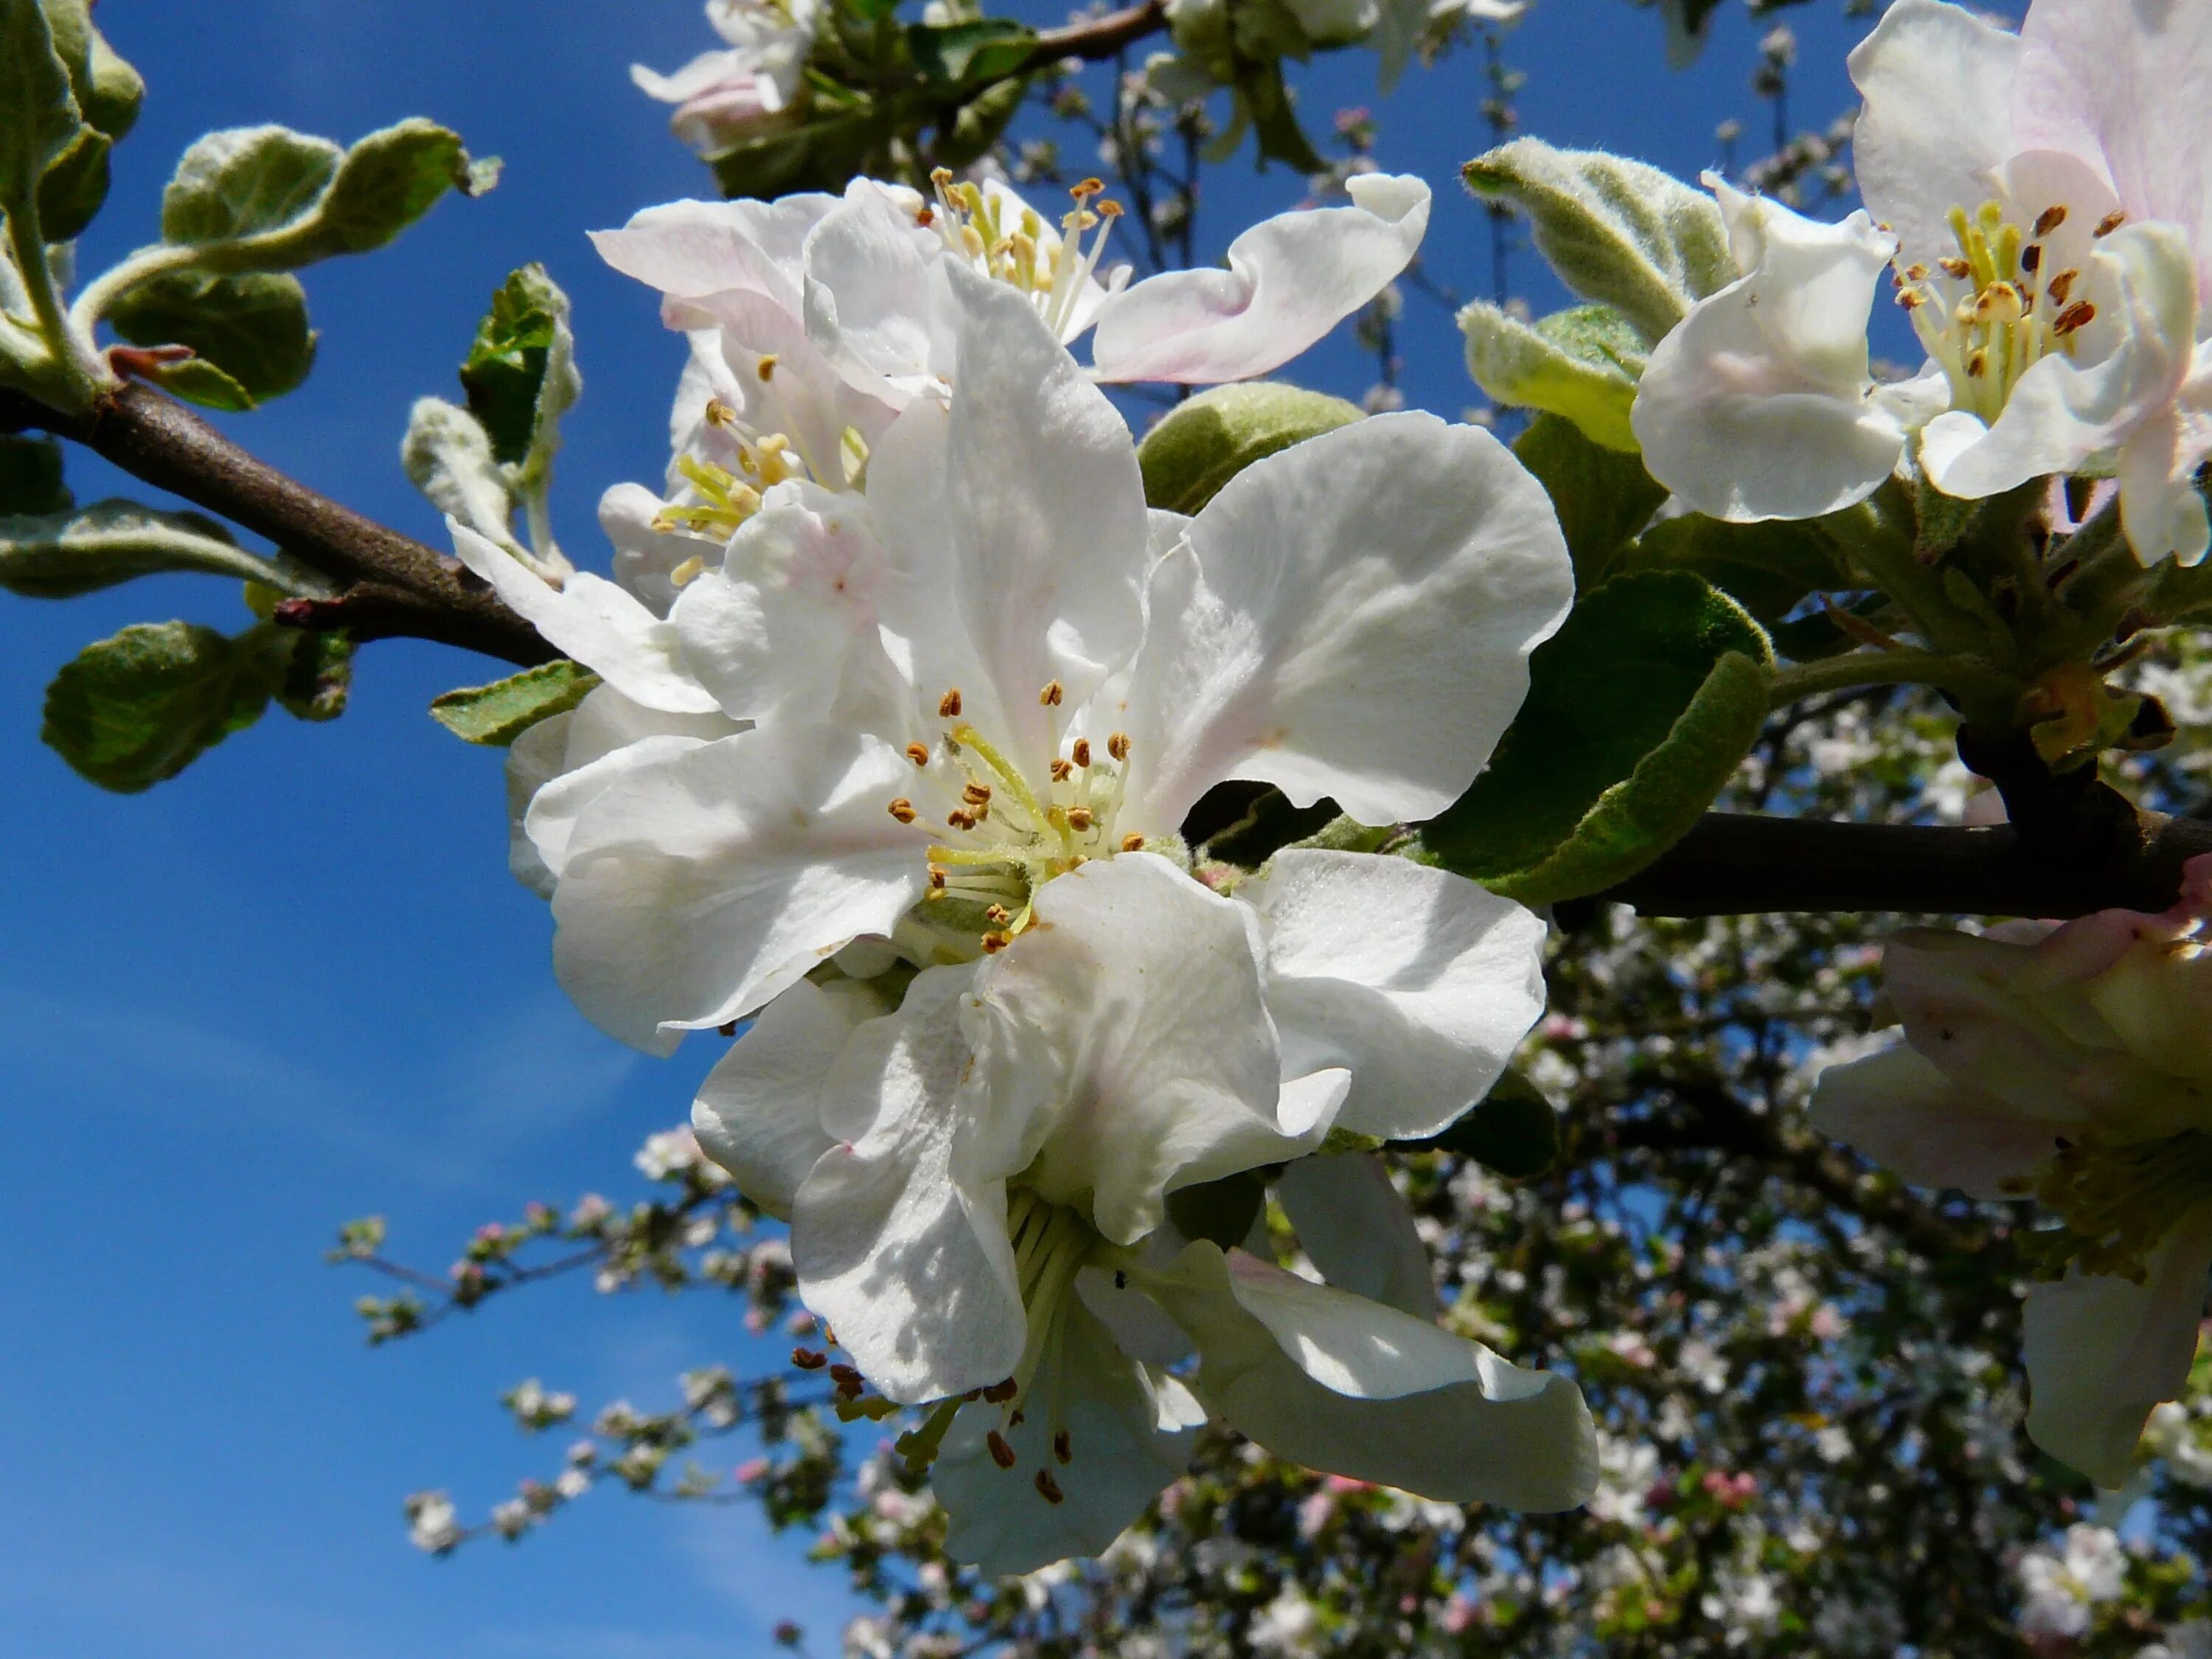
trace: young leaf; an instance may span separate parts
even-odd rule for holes
[[[1555,1163],[1559,1151],[1559,1115],[1545,1096],[1522,1074],[1508,1070],[1483,1100],[1447,1129],[1420,1146],[1446,1151],[1474,1160],[1495,1174],[1510,1180],[1525,1180],[1543,1173]]]
[[[64,63],[57,53],[53,35],[39,0],[0,0],[0,206],[30,201],[50,166],[71,147],[84,124]]]
[[[1595,443],[1630,454],[1641,453],[1628,419],[1645,359],[1645,344],[1623,315],[1605,305],[1588,305],[1558,312],[1531,325],[1486,302],[1474,302],[1459,313],[1470,374],[1487,395],[1501,404],[1556,414],[1571,421]]]
[[[1623,545],[1641,531],[1666,498],[1668,490],[1650,477],[1638,458],[1595,444],[1571,422],[1556,414],[1540,413],[1513,446],[1516,455],[1545,487],[1552,499],[1573,562],[1577,591],[1588,592],[1604,580]]]
[[[346,708],[350,694],[353,643],[344,633],[279,629],[278,639],[289,635],[291,643],[283,675],[275,692],[277,700],[288,713],[304,721],[320,723],[337,718]]]
[[[510,527],[514,504],[510,487],[493,453],[491,441],[482,424],[468,411],[437,398],[422,398],[414,404],[402,448],[403,465],[410,481],[439,510],[503,545],[520,550]]]
[[[471,411],[489,440],[492,454],[502,464],[520,467],[538,456],[540,471],[557,445],[557,420],[574,402],[582,385],[574,366],[568,298],[539,264],[532,264],[513,271],[495,294],[459,373]]]
[[[1467,163],[1462,174],[1472,191],[1488,200],[1510,202],[1527,215],[1535,246],[1569,288],[1584,299],[1612,304],[1653,344],[1679,322],[1691,303],[1735,279],[1738,274],[1723,219],[1713,199],[1656,167],[1601,152],[1563,150],[1523,137]]]
[[[0,517],[32,516],[64,513],[74,504],[73,495],[64,483],[62,445],[52,438],[36,439],[0,434]]]
[[[540,665],[485,686],[455,690],[434,699],[429,708],[434,718],[466,742],[503,748],[537,722],[574,708],[600,683],[598,677],[574,662],[563,659]]]
[[[867,171],[869,160],[878,153],[883,125],[872,104],[864,101],[856,107],[842,107],[795,129],[756,136],[708,158],[720,191],[728,198],[768,199],[799,191],[841,191],[852,177]]]
[[[117,793],[138,793],[177,775],[207,749],[258,719],[288,666],[264,623],[234,640],[207,627],[174,622],[133,625],[88,647],[59,672],[47,690],[42,737],[78,774]]]
[[[226,412],[246,412],[256,407],[256,399],[240,383],[218,366],[204,359],[192,358],[173,362],[146,364],[139,371],[144,377],[185,402]]]
[[[42,0],[58,57],[64,64],[84,120],[111,141],[120,141],[135,124],[144,94],[144,82],[135,68],[116,53],[92,21],[92,0]]]
[[[1360,409],[1345,400],[1280,383],[1251,382],[1212,388],[1178,404],[1146,434],[1137,451],[1149,506],[1194,515],[1238,472],[1256,461],[1302,441],[1361,419]]]
[[[51,242],[74,240],[95,218],[106,197],[110,185],[112,140],[91,125],[80,129],[74,142],[48,167],[37,191],[41,234]]]
[[[1302,174],[1312,174],[1325,171],[1327,164],[1314,149],[1298,122],[1279,60],[1246,69],[1238,77],[1236,88],[1250,117],[1260,161],[1280,161]]]
[[[304,289],[289,274],[251,272],[222,276],[181,270],[154,278],[131,289],[107,313],[118,336],[137,345],[187,345],[204,361],[221,369],[256,404],[295,389],[307,377],[313,361],[317,337],[309,324]]]
[[[347,151],[318,215],[320,256],[365,252],[386,245],[427,212],[448,189],[459,187],[468,193],[480,193],[486,185],[483,174],[472,163],[458,134],[426,119],[416,117],[363,137]]]
[[[311,214],[334,178],[345,151],[330,140],[298,133],[276,125],[212,131],[194,143],[184,154],[163,196],[161,226],[165,241],[183,246],[231,241],[274,234],[298,225]]]
[[[64,599],[149,574],[173,571],[198,571],[288,587],[281,570],[236,545],[221,525],[196,513],[155,510],[126,500],[110,499],[74,511],[65,505],[40,515],[0,516],[0,587],[22,597]],[[56,456],[52,482],[59,486],[59,456]]]
[[[925,81],[955,88],[1001,78],[1017,73],[1028,60],[1036,40],[1030,27],[1006,19],[978,19],[941,25],[913,24],[906,29],[908,48],[915,67]]]
[[[1534,653],[1529,695],[1488,769],[1463,797],[1423,832],[1424,846],[1445,866],[1529,904],[1594,893],[1635,872],[1682,836],[1730,777],[1764,725],[1771,649],[1757,623],[1729,599],[1688,571],[1662,571],[1620,576],[1582,597],[1559,634]]]
[[[1850,583],[1835,559],[1834,544],[1814,521],[1772,521],[1738,525],[1689,514],[1651,526],[1621,556],[1619,570],[1674,568],[1692,570],[1734,599],[1762,622],[1781,618],[1812,592],[1844,588]]]

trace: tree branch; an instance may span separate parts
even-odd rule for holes
[[[1048,68],[1052,64],[1071,58],[1091,61],[1110,58],[1165,26],[1167,13],[1166,0],[1146,0],[1146,3],[1083,22],[1040,33],[1022,72],[1026,73]]]
[[[171,492],[271,541],[298,561],[347,585],[336,600],[287,601],[278,619],[314,630],[347,629],[357,640],[408,635],[450,644],[526,666],[551,659],[560,654],[453,560],[340,505],[254,457],[179,404],[148,386],[127,384],[82,417],[66,415],[10,390],[0,389],[0,431],[43,430],[82,444],[149,485]]]

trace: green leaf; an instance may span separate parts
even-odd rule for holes
[[[64,482],[63,450],[58,440],[0,434],[0,518],[66,513],[74,504],[74,497]]]
[[[1361,410],[1345,400],[1280,383],[1256,382],[1218,386],[1185,400],[1152,428],[1139,445],[1138,454],[1149,506],[1194,515],[1238,472],[1259,459],[1361,418]]]
[[[318,632],[289,629],[295,641],[275,696],[286,711],[300,720],[319,724],[337,718],[344,712],[349,698],[354,644],[343,632]]]
[[[50,243],[76,239],[94,220],[106,200],[110,184],[112,139],[89,125],[79,130],[75,142],[46,170],[37,196],[41,233]]]
[[[216,365],[198,357],[174,362],[154,363],[141,367],[139,374],[186,402],[226,412],[246,412],[256,406],[256,400],[245,386]]]
[[[1488,769],[1460,800],[1423,831],[1423,844],[1443,865],[1528,904],[1545,903],[1598,891],[1634,873],[1681,836],[1727,782],[1764,726],[1771,650],[1761,629],[1739,605],[1697,575],[1685,571],[1650,571],[1617,577],[1582,597],[1559,634],[1534,653],[1529,695]]]
[[[812,191],[841,191],[852,178],[867,171],[867,162],[880,145],[882,125],[870,105],[842,109],[788,131],[757,135],[708,158],[720,189],[725,197],[769,199],[790,192]]]
[[[429,705],[432,715],[454,734],[471,743],[504,747],[537,722],[574,708],[600,683],[597,676],[574,662],[562,659],[538,665],[484,686],[459,689],[440,696]]]
[[[574,368],[568,300],[539,264],[532,264],[513,271],[495,294],[459,373],[470,410],[489,439],[493,456],[502,464],[520,467],[537,458],[541,471],[557,446],[557,417],[574,403],[582,382]]]
[[[907,27],[907,43],[915,67],[925,81],[949,88],[964,87],[1015,75],[1028,62],[1037,39],[1033,30],[1012,20],[987,18],[935,26],[915,23]]]
[[[1261,162],[1279,161],[1304,174],[1323,173],[1328,165],[1314,149],[1298,123],[1279,60],[1245,69],[1237,76],[1237,88],[1249,115]]]
[[[64,64],[83,118],[112,142],[122,139],[135,124],[144,94],[144,82],[135,68],[116,53],[92,21],[92,0],[42,0],[57,55]]]
[[[402,464],[411,483],[444,514],[451,516],[498,543],[521,551],[510,527],[515,504],[510,485],[494,454],[489,434],[471,412],[436,398],[423,398],[413,406],[402,449]]]
[[[1577,591],[1589,592],[1604,580],[1621,548],[1645,526],[1669,493],[1646,473],[1639,458],[1596,444],[1566,418],[1549,412],[1539,414],[1513,446],[1516,456],[1543,485],[1552,499],[1573,561]]]
[[[212,131],[198,140],[185,152],[162,198],[161,231],[166,242],[198,246],[267,235],[298,227],[310,216],[334,179],[345,152],[335,143],[273,125]]]
[[[84,124],[65,64],[57,52],[53,33],[38,0],[0,0],[0,206],[29,200],[51,165],[75,143]]]
[[[931,152],[933,164],[956,168],[968,167],[988,152],[998,141],[1025,100],[1030,82],[1028,76],[1013,76],[985,87],[981,92],[960,103],[950,120],[941,120]]]
[[[1525,1180],[1543,1173],[1557,1161],[1560,1142],[1557,1112],[1541,1092],[1522,1074],[1509,1070],[1480,1103],[1441,1133],[1419,1145],[1468,1157],[1499,1176],[1510,1180]]]
[[[122,338],[142,346],[182,344],[222,371],[256,404],[295,389],[306,380],[313,362],[317,337],[309,324],[304,289],[289,274],[251,272],[226,276],[181,270],[158,276],[127,290],[109,312],[109,319]]]
[[[1552,313],[1534,325],[1523,323],[1496,306],[1476,301],[1462,308],[1457,319],[1465,337],[1468,372],[1488,396],[1502,404],[1557,414],[1572,422],[1592,442],[1629,454],[1641,453],[1629,417],[1645,359],[1644,343],[1622,314],[1608,307],[1591,304]]]
[[[317,217],[325,253],[362,253],[386,246],[426,212],[448,190],[459,186],[467,193],[479,193],[486,185],[457,134],[425,118],[414,118],[363,137],[347,151]]]
[[[1243,1245],[1261,1212],[1266,1199],[1266,1188],[1254,1174],[1241,1173],[1211,1182],[1179,1188],[1166,1194],[1165,1206],[1170,1222],[1188,1239],[1210,1241],[1224,1250]]]
[[[1730,596],[1761,622],[1778,620],[1812,592],[1844,588],[1850,582],[1833,558],[1833,544],[1813,520],[1731,524],[1693,514],[1652,525],[1621,557],[1618,570],[1684,569],[1693,571]]]
[[[42,514],[0,517],[0,587],[22,597],[52,599],[76,597],[149,574],[176,571],[197,571],[282,585],[283,574],[267,562],[238,547],[218,522],[194,513],[157,510],[130,501],[110,498],[80,509],[57,507]],[[53,483],[59,488],[59,456],[55,457]]]
[[[59,672],[47,690],[42,738],[82,775],[117,793],[138,793],[179,774],[207,749],[258,719],[285,673],[295,635],[263,623],[234,639],[198,624],[173,623],[134,625],[88,647]]]
[[[1739,276],[1723,221],[1714,200],[1656,167],[1601,152],[1563,150],[1523,137],[1467,163],[1462,173],[1470,189],[1485,199],[1510,203],[1527,215],[1534,243],[1564,283],[1581,297],[1616,307],[1653,343],[1680,321],[1690,305]]]

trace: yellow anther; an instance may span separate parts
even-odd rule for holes
[[[1075,766],[1066,759],[1056,758],[1050,763],[1050,771],[1053,781],[1056,782],[1066,782],[1072,778]]]
[[[994,903],[987,908],[985,914],[986,919],[1000,927],[1012,920],[1012,913],[1003,905]]]
[[[1062,684],[1055,678],[1046,684],[1038,695],[1041,706],[1052,707],[1060,706],[1064,701],[1065,692]]]
[[[777,354],[769,353],[762,355],[757,360],[757,369],[759,379],[764,382],[770,381],[780,360]]]
[[[1133,853],[1141,850],[1145,845],[1145,837],[1141,835],[1133,832],[1122,836],[1120,845],[1120,850],[1124,853]]]
[[[947,690],[940,701],[938,712],[940,717],[947,719],[957,718],[962,713],[963,701],[960,690],[956,687]]]
[[[2008,282],[1999,282],[1983,290],[1976,301],[1976,320],[1984,326],[1993,328],[2007,327],[2017,322],[2024,313],[2025,307],[2019,290]]]
[[[929,750],[919,742],[908,744],[904,752],[914,765],[919,768],[926,768],[929,761]]]
[[[2066,222],[2069,215],[2069,209],[2063,204],[2046,208],[2034,222],[2033,234],[2039,240],[2046,238]]]
[[[694,556],[677,565],[670,573],[670,580],[672,586],[680,588],[685,586],[702,574],[705,568],[702,556]]]
[[[902,823],[910,823],[915,821],[917,814],[912,802],[905,797],[895,798],[889,805],[888,809],[890,816]]]
[[[979,806],[988,805],[992,798],[992,792],[988,785],[971,781],[964,787],[963,793],[963,799],[969,805]]]
[[[1116,732],[1109,737],[1108,746],[1109,756],[1117,762],[1125,762],[1128,757],[1131,748],[1131,740],[1126,733]]]
[[[1079,806],[1068,809],[1066,812],[1066,822],[1071,829],[1079,833],[1087,831],[1092,828],[1095,820],[1092,812],[1087,808]]]
[[[719,428],[733,428],[738,423],[738,416],[733,407],[718,397],[710,397],[704,408],[703,417],[708,425]]]
[[[1091,749],[1087,738],[1077,738],[1071,750],[1073,766],[1077,768],[1087,769],[1091,764]]]
[[[1948,275],[1957,279],[1965,279],[1972,274],[1972,266],[1966,258],[1947,256],[1938,259],[1938,266]]]

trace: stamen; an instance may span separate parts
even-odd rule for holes
[[[1945,273],[1955,278],[1964,280],[1972,275],[1972,265],[1966,258],[1947,256],[1938,258],[1938,265]]]
[[[894,818],[903,824],[914,823],[917,815],[912,802],[905,797],[896,798],[889,804],[888,811]]]
[[[2031,243],[2023,248],[2021,258],[2021,265],[2023,271],[2032,276],[2039,270],[2044,251],[2039,243]]]
[[[968,804],[978,806],[988,805],[993,797],[990,786],[971,781],[964,787],[963,793],[963,799]]]
[[[1064,1502],[1064,1492],[1049,1472],[1041,1469],[1036,1473],[1035,1484],[1037,1491],[1049,1503],[1056,1505]]]
[[[1065,692],[1062,684],[1055,678],[1048,683],[1040,692],[1039,700],[1041,706],[1059,707],[1063,702]]]
[[[1131,739],[1124,733],[1116,732],[1109,737],[1108,746],[1109,756],[1117,762],[1127,762],[1131,748]]]
[[[2052,325],[2054,333],[2063,337],[2077,331],[2094,320],[2097,313],[2094,304],[2085,301],[2074,303],[2063,311]]]
[[[2054,306],[2063,307],[2073,285],[2081,275],[2077,270],[2068,269],[2062,270],[2051,279],[2045,290]]]
[[[1070,828],[1078,832],[1085,832],[1091,829],[1094,820],[1093,816],[1089,809],[1082,807],[1069,808],[1066,813],[1066,821]]]
[[[759,379],[764,382],[770,381],[779,362],[778,354],[762,354],[757,361],[757,370]]]
[[[1125,853],[1133,853],[1141,850],[1145,845],[1145,838],[1142,835],[1133,832],[1123,836],[1120,844],[1121,850]]]
[[[2101,219],[2093,231],[2093,238],[2101,239],[2110,234],[2125,223],[2128,216],[2124,210],[2115,210]]]
[[[940,701],[939,710],[939,716],[947,719],[956,718],[961,714],[963,707],[962,694],[957,687],[948,690]]]
[[[730,404],[718,397],[710,397],[704,409],[703,417],[708,425],[719,428],[726,428],[736,426],[739,421],[737,412]]]
[[[670,580],[672,586],[681,588],[688,585],[703,573],[705,568],[702,556],[694,556],[675,567],[670,573]]]
[[[1000,1431],[994,1428],[988,1431],[986,1437],[987,1444],[993,1461],[1001,1469],[1012,1469],[1018,1461],[1016,1453]]]
[[[1063,1428],[1054,1435],[1052,1443],[1054,1454],[1058,1462],[1063,1465],[1072,1463],[1072,1443],[1070,1432]]]
[[[1074,768],[1088,769],[1091,763],[1091,750],[1087,738],[1078,738],[1073,744],[1071,751]]]
[[[791,1363],[795,1368],[808,1371],[820,1370],[830,1364],[826,1354],[803,1347],[793,1349],[791,1357]]]
[[[981,1397],[987,1403],[1001,1404],[1012,1400],[1018,1391],[1018,1386],[1013,1378],[1010,1376],[998,1382],[985,1387],[981,1392]]]
[[[2034,222],[2033,234],[2039,240],[2046,238],[2066,222],[2069,210],[2063,204],[2054,204],[2043,211]]]
[[[908,744],[904,752],[912,763],[919,769],[926,768],[929,762],[929,750],[919,742]]]
[[[1072,778],[1075,767],[1069,760],[1055,758],[1050,764],[1050,773],[1054,782],[1066,782]]]

